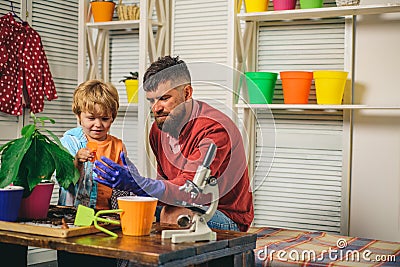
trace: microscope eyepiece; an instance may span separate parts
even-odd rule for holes
[[[211,143],[208,149],[202,165],[203,166],[207,168],[210,166],[213,159],[215,155],[216,149],[217,148],[215,144],[213,143]]]

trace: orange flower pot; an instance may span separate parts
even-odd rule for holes
[[[313,77],[313,73],[305,71],[283,71],[285,72],[280,72],[280,76],[282,81],[282,86],[284,98],[284,104],[308,104],[308,100],[312,81]]]
[[[90,2],[92,14],[93,16],[94,22],[103,22],[110,21],[112,20],[115,7],[115,3],[110,1],[92,1],[94,2]]]

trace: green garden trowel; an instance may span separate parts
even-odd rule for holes
[[[108,210],[102,210],[98,211],[95,215],[95,213],[94,209],[82,205],[78,205],[77,211],[74,222],[74,225],[79,226],[90,226],[94,221],[94,224],[95,228],[110,235],[114,237],[118,237],[118,235],[100,226],[97,222],[101,222],[113,224],[118,225],[120,224],[120,222],[115,220],[107,219],[99,217],[101,215],[105,214],[122,212],[123,210],[122,209]]]

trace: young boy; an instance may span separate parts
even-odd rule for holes
[[[67,190],[60,188],[60,194],[58,204],[66,206],[77,206],[80,201],[75,201],[81,179],[89,179],[92,172],[92,167],[91,162],[103,156],[107,156],[112,158],[121,165],[122,162],[119,156],[121,151],[127,152],[125,146],[121,140],[109,134],[108,133],[112,124],[116,118],[119,106],[119,96],[117,90],[112,84],[103,82],[98,80],[89,80],[79,85],[74,91],[72,109],[80,126],[67,131],[60,140],[64,147],[68,149],[71,154],[75,156],[74,164],[81,171],[81,177],[79,182],[75,186],[71,185]],[[116,197],[122,195],[129,195],[129,192],[119,191],[114,191],[108,187],[98,183],[93,180],[90,194],[89,207],[99,210],[110,209],[117,209],[117,204]],[[78,263],[83,266],[117,266],[117,260],[115,259],[70,253],[66,251],[57,251],[59,267],[70,266]],[[87,148],[88,141],[97,144],[97,149],[95,154]]]
[[[89,179],[87,172],[91,172],[91,167],[86,165],[90,165],[89,161],[93,161],[103,156],[111,157],[115,162],[122,163],[119,157],[121,151],[127,152],[125,146],[121,140],[109,134],[108,133],[112,124],[116,118],[119,106],[119,96],[117,90],[112,84],[103,82],[98,80],[89,80],[79,85],[74,91],[72,109],[80,126],[69,130],[61,137],[61,142],[75,158],[74,163],[81,173],[81,180],[74,186],[72,185],[66,190],[61,187],[58,205],[77,206],[80,201],[75,201],[79,185],[82,179]],[[90,193],[89,207],[99,210],[117,208],[117,204],[115,195],[129,195],[129,192],[116,192],[108,187],[93,181],[92,187]],[[97,144],[97,150],[95,154],[87,148],[88,141]]]

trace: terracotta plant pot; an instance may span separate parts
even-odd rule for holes
[[[112,20],[115,7],[115,3],[111,1],[92,1],[94,2],[90,2],[92,14],[93,16],[94,22],[103,22],[110,21]]]
[[[282,81],[282,86],[284,98],[284,104],[308,104],[308,100],[311,86],[313,77],[313,72],[301,71],[284,71],[279,73]]]
[[[17,220],[24,189],[23,187],[19,186],[7,186],[7,187],[0,189],[0,220],[2,221],[6,221],[13,222]]]
[[[47,183],[41,183],[34,187],[34,188],[29,196],[25,198],[22,198],[21,207],[19,213],[19,218],[30,219],[42,219],[47,218],[47,215],[50,204],[52,194],[55,183],[49,182]]]

